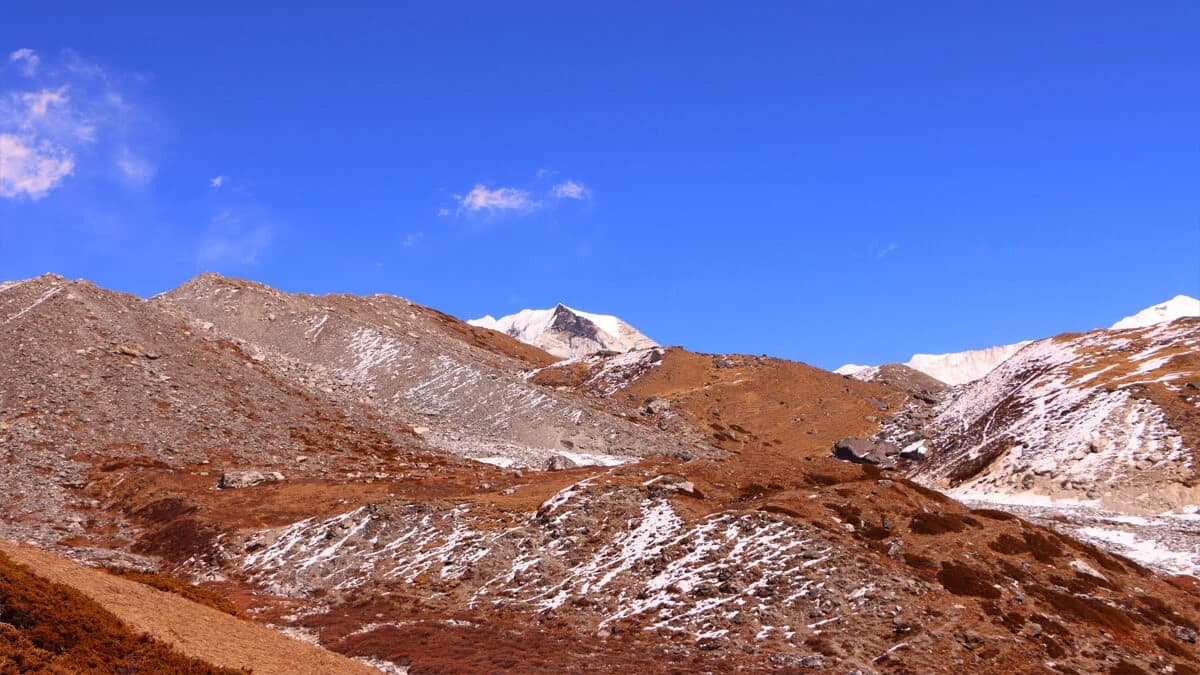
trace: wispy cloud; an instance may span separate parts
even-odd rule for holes
[[[276,227],[273,220],[263,209],[251,206],[230,206],[221,209],[211,217],[198,251],[199,261],[206,264],[226,262],[245,264],[255,264],[274,238]]]
[[[529,214],[552,206],[554,202],[565,200],[586,200],[591,198],[591,190],[582,182],[569,179],[558,182],[547,189],[543,181],[555,173],[545,169],[539,169],[535,177],[542,185],[533,189],[509,186],[490,187],[483,183],[476,183],[470,191],[462,195],[451,195],[457,204],[455,209],[444,207],[437,209],[437,215],[441,217],[478,215]]]
[[[218,189],[222,187],[226,182],[228,180],[226,176],[222,175],[218,175],[209,180],[209,184],[211,188]]]
[[[570,180],[566,180],[555,185],[551,189],[551,196],[557,199],[566,199],[583,200],[590,198],[590,191],[588,187],[581,182]]]
[[[877,244],[873,246],[873,254],[876,259],[882,259],[899,249],[899,243],[894,242],[883,244]]]
[[[36,75],[40,62],[40,58],[33,49],[26,48],[22,48],[14,51],[9,55],[9,62],[15,65],[20,73],[27,77],[32,77]]]
[[[424,236],[422,232],[417,232],[415,233],[411,233],[406,236],[402,242],[402,246],[405,248],[411,248],[417,245],[422,240]]]
[[[3,151],[0,155],[0,198],[42,199],[81,169],[132,185],[143,185],[153,180],[158,168],[140,143],[147,115],[130,101],[122,87],[127,79],[86,61],[74,52],[65,52],[59,60],[47,61],[31,49],[23,48],[10,53],[7,64],[25,78],[20,86],[0,90],[0,135]]]
[[[532,198],[531,194],[526,190],[509,187],[501,187],[490,189],[481,183],[476,185],[465,195],[457,196],[460,211],[473,212],[531,211],[539,207],[541,203]]]
[[[125,146],[118,150],[115,162],[127,182],[137,185],[144,185],[152,181],[157,173],[157,166],[145,157],[135,153]]]

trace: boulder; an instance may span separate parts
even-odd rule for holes
[[[662,474],[651,479],[643,484],[649,487],[652,493],[660,493],[675,492],[687,494],[693,496],[700,496],[693,482],[678,474]]]
[[[838,459],[858,463],[881,464],[888,468],[894,468],[895,463],[892,458],[900,453],[900,449],[893,444],[888,442],[849,437],[835,442],[833,449],[833,456]]]
[[[873,456],[874,442],[859,438],[844,438],[834,443],[833,449],[834,456],[839,459],[860,463],[878,463],[878,459]]]
[[[644,409],[645,414],[654,415],[665,413],[671,409],[670,402],[665,399],[659,398],[651,398]]]
[[[285,478],[283,474],[275,471],[267,472],[252,470],[244,471],[231,471],[223,473],[218,484],[219,489],[237,489],[281,481]]]
[[[912,461],[920,461],[926,458],[926,450],[924,441],[919,441],[908,446],[899,452],[899,457]]]
[[[548,460],[546,464],[546,470],[553,471],[559,471],[576,467],[577,465],[574,461],[562,455],[553,455]]]

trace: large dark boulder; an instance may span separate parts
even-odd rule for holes
[[[876,441],[859,438],[849,437],[838,440],[833,447],[833,456],[838,459],[857,463],[884,464],[894,467],[894,458],[901,450],[893,444],[885,441]]]

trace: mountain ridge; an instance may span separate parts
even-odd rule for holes
[[[901,364],[922,372],[950,385],[964,384],[981,378],[1035,340],[1024,340],[1016,343],[964,351],[935,354],[915,354],[907,361]],[[1180,294],[1164,302],[1150,306],[1113,324],[1108,330],[1119,330],[1144,327],[1181,318],[1200,316],[1200,300]],[[877,367],[850,363],[837,368],[832,372],[864,379],[872,377]]]
[[[658,346],[656,342],[616,316],[580,311],[559,302],[555,307],[546,309],[525,309],[498,319],[490,315],[467,321],[470,325],[495,330],[542,349],[561,358],[575,358],[601,351],[624,352]]]

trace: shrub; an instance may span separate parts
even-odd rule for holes
[[[937,535],[964,531],[968,525],[976,528],[980,527],[979,522],[970,517],[947,513],[920,512],[913,516],[910,525],[910,529],[913,533],[928,535]]]
[[[992,583],[993,579],[987,572],[979,570],[968,565],[950,561],[942,563],[941,569],[937,576],[938,581],[951,593],[955,595],[971,596],[992,599],[997,599],[1001,597],[1001,592]]]

